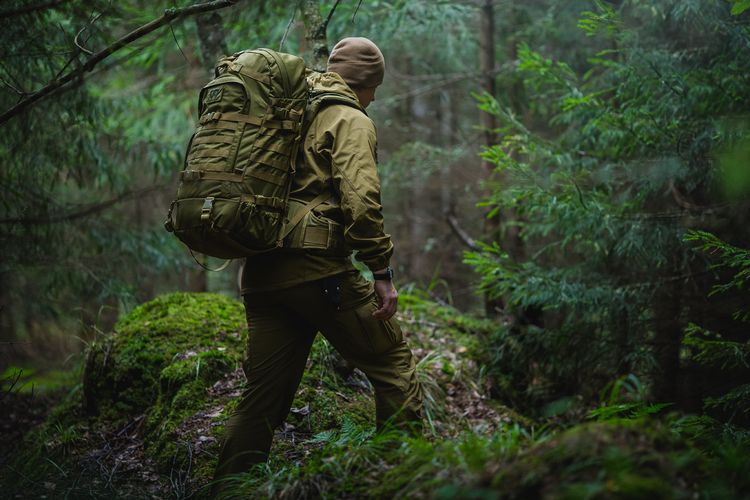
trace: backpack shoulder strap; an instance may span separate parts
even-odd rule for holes
[[[366,114],[365,110],[361,106],[358,101],[345,95],[333,92],[324,92],[316,94],[312,94],[309,100],[305,113],[304,126],[302,136],[306,135],[309,128],[317,113],[325,107],[335,104],[340,104],[352,107],[361,111]]]

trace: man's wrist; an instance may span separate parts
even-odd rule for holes
[[[373,271],[373,280],[391,281],[394,275],[393,270],[389,267],[387,267],[377,271]]]

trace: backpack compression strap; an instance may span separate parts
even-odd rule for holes
[[[283,241],[291,232],[304,218],[307,214],[332,197],[332,193],[328,192],[323,192],[304,206],[303,209],[296,213],[294,217],[285,224],[284,228],[279,236],[279,245],[280,247]]]
[[[341,94],[325,92],[314,96],[306,112],[305,121],[305,125],[302,130],[301,137],[305,137],[309,128],[318,112],[325,106],[332,104],[341,104],[353,107],[362,111],[366,115],[364,108],[362,108],[359,102]],[[291,219],[286,223],[279,236],[277,243],[279,247],[283,246],[283,241],[304,218],[310,212],[332,197],[333,193],[325,191],[309,202]],[[296,171],[296,154],[293,155],[293,171]]]

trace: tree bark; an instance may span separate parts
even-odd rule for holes
[[[495,98],[497,92],[494,71],[496,54],[494,41],[495,35],[494,10],[493,0],[483,0],[480,12],[480,42],[479,46],[480,52],[479,56],[482,90]],[[480,111],[480,124],[482,131],[482,142],[485,147],[492,147],[496,140],[494,130],[496,126],[495,116],[485,111]],[[499,213],[490,218],[486,216],[484,220],[483,239],[488,242],[496,241],[499,237],[500,222]],[[498,299],[492,299],[485,294],[485,313],[489,316],[496,316],[499,309],[502,309],[502,302]],[[494,170],[494,165],[489,161],[482,159],[481,164],[487,178],[492,177]]]
[[[320,2],[317,0],[303,0],[302,7],[303,21],[305,28],[306,51],[305,58],[307,65],[314,70],[323,72],[326,68],[329,55],[329,51],[327,37],[327,27],[340,1],[336,0],[330,11],[324,20],[320,13]]]
[[[494,21],[494,0],[484,0],[481,10],[480,19],[480,62],[481,84],[483,91],[493,96],[496,96],[495,72],[494,72],[496,53],[495,55],[494,34],[495,30]],[[482,139],[485,146],[489,147],[493,145],[495,141],[495,137],[493,131],[496,127],[496,121],[493,114],[482,111],[480,113],[480,123],[483,133]],[[492,174],[493,168],[492,163],[482,159],[482,166],[488,174]]]
[[[656,367],[652,377],[653,382],[651,393],[654,400],[660,402],[680,402],[681,396],[678,392],[679,383],[682,376],[679,357],[681,343],[683,335],[683,325],[681,320],[683,285],[680,281],[671,280],[667,278],[658,288],[654,302],[654,334],[652,343]],[[680,268],[679,264],[674,258],[672,264],[664,274],[665,277],[678,275]]]
[[[198,37],[201,43],[201,53],[203,61],[203,65],[208,68],[212,69],[217,60],[229,52],[225,40],[225,33],[221,15],[218,12],[214,11],[210,13],[196,16],[196,22]]]

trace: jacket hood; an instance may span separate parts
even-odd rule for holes
[[[343,79],[339,74],[331,72],[321,73],[316,71],[308,70],[306,77],[311,92],[318,93],[334,93],[342,95],[351,99],[358,103],[359,101],[356,94]]]

